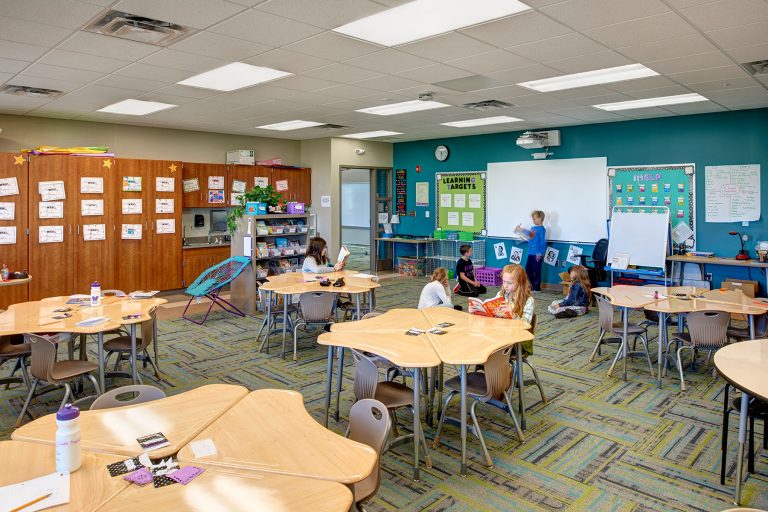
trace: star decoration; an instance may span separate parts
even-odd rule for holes
[[[103,161],[103,167],[108,168],[106,169],[111,169],[112,163],[112,161],[108,159]]]
[[[169,167],[169,170],[172,172],[170,173],[175,173],[177,169],[177,166],[175,164],[171,164]]]
[[[23,165],[24,163],[24,157],[21,155],[17,155],[19,156],[14,156],[15,161],[14,164],[15,165]]]

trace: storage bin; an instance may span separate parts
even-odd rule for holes
[[[245,208],[245,215],[263,215],[267,214],[267,204],[263,202],[247,202]]]
[[[433,233],[433,238],[435,239],[442,240],[446,239],[446,233],[444,230],[438,229],[440,230],[434,230]]]
[[[286,233],[291,234],[295,234],[297,231],[297,226],[293,225],[288,225],[290,226],[286,226]]]
[[[398,266],[399,274],[410,276],[425,276],[425,262],[423,258],[417,258],[413,256],[402,256],[398,258]]]
[[[502,282],[502,276],[501,278],[502,269],[487,267],[479,267],[475,269],[475,277],[477,281],[486,286],[501,286]]]
[[[287,202],[287,214],[305,214],[305,204],[301,202]]]
[[[450,240],[458,240],[458,232],[456,231],[445,231],[446,236],[445,239]]]
[[[474,239],[473,234],[474,233],[462,231],[458,233],[458,240],[463,241],[473,241]]]
[[[271,233],[274,234],[283,234],[284,232],[284,226],[271,226]]]

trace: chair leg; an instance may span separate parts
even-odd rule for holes
[[[26,387],[29,389],[31,383],[27,367],[27,357],[25,356],[20,358],[20,362],[22,378]]]
[[[754,416],[749,416],[749,427],[748,460],[748,473],[755,473],[754,466]]]
[[[65,382],[64,385],[65,389],[65,393],[60,406],[59,410],[63,408],[66,404],[72,393],[71,390],[69,383]]]
[[[527,358],[524,358],[522,362],[529,366],[533,373],[535,382],[540,392],[541,397],[544,404],[546,404],[548,400],[544,392],[543,387],[536,368]]]
[[[518,436],[518,438],[521,443],[525,441],[524,435],[517,418],[514,412],[514,407],[513,409],[509,395],[505,390],[504,395],[505,401],[507,405],[508,409]]]
[[[597,354],[598,355],[599,355],[602,342],[602,341],[606,334],[606,331],[601,331],[600,335],[593,351],[589,359],[589,362],[593,362]]]
[[[91,374],[89,373],[90,374],[86,374],[87,378],[91,381],[95,390],[96,394],[97,397],[101,395],[102,394],[102,390],[100,390],[100,388],[96,378]]]
[[[729,419],[730,414],[729,409],[729,385],[727,382],[724,389],[723,410],[723,421],[721,437],[721,461],[720,482],[721,486],[725,484],[726,461]]]
[[[419,418],[419,426],[420,424],[419,433],[419,439],[414,438],[414,443],[419,442],[421,443],[424,449],[424,454],[425,464],[427,468],[432,468],[432,461],[426,441],[424,433],[424,429]],[[416,413],[414,408],[410,406],[411,413],[415,416]]]
[[[22,423],[24,415],[25,414],[33,396],[37,386],[39,379],[35,378],[32,382],[32,384],[27,395],[27,397],[15,425],[16,428],[20,427]]]
[[[433,442],[433,448],[438,448],[441,434],[444,424],[445,419],[447,415],[447,411],[451,400],[458,394],[456,391],[450,391],[446,398],[442,413],[440,416],[439,422]]]
[[[392,434],[394,438],[398,438],[399,437],[399,433],[397,420],[396,413],[394,409],[389,410],[392,424]]]
[[[655,371],[651,360],[647,337],[641,336],[640,338],[643,345],[647,362],[649,366],[650,372],[652,377],[655,378]]]
[[[297,339],[299,323],[297,322],[298,323],[294,326],[293,333],[293,361],[297,361]],[[282,356],[283,360],[285,356],[285,343],[283,340]]]
[[[487,467],[493,467],[493,462],[487,449],[485,441],[476,416],[476,407],[479,402],[476,400],[474,400],[470,408],[470,414],[476,434],[481,445],[482,450],[484,455]]]
[[[680,378],[681,392],[685,392],[686,388],[684,379],[683,366],[682,367],[681,352],[687,348],[691,348],[684,345],[681,345],[677,350],[677,361]]]

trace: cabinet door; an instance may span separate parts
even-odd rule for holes
[[[311,169],[302,168],[298,169],[272,168],[271,173],[271,180],[272,186],[282,194],[286,201],[295,201],[307,203],[311,202]],[[278,190],[278,189],[287,185],[287,190]]]
[[[151,161],[153,178],[151,183],[149,219],[152,247],[151,259],[147,264],[153,269],[149,287],[156,290],[179,289],[182,285],[182,210],[181,203],[182,199],[181,182],[179,178],[182,163],[173,161]],[[158,213],[161,201],[166,209],[172,206],[172,212],[166,213]],[[169,191],[164,185],[171,179],[173,183],[173,191]]]
[[[228,206],[234,206],[236,205],[231,203],[231,194],[235,193],[235,182],[241,182],[245,184],[244,187],[246,192],[254,188],[255,166],[239,165],[228,165],[228,187],[226,191],[226,198]]]
[[[197,179],[199,190],[197,191],[183,193],[183,207],[206,208],[227,205],[229,198],[225,197],[223,203],[209,202],[209,190],[224,190],[224,195],[227,196],[227,165],[220,164],[188,163],[184,162],[182,174],[184,180],[190,180]],[[224,184],[221,188],[209,188],[209,177],[214,177],[223,178]]]
[[[75,205],[71,156],[59,155],[31,155],[29,162],[29,180],[28,184],[29,196],[29,271],[32,277],[29,287],[30,300],[39,300],[43,298],[78,293],[88,293],[89,290],[76,290],[73,285],[74,243],[73,215]],[[40,183],[55,182],[63,183],[65,199],[48,202],[41,210],[42,196],[40,192]],[[54,204],[61,209],[61,218],[41,218],[41,213],[50,217],[54,213],[47,208],[53,208]]]
[[[115,266],[116,288],[129,293],[133,291],[151,289],[152,283],[152,275],[164,271],[161,267],[154,265],[155,255],[152,250],[152,238],[149,225],[154,204],[150,202],[154,185],[151,160],[115,159],[113,177],[115,184]],[[142,213],[131,213],[136,211],[136,205],[140,205]]]
[[[2,242],[0,246],[1,264],[5,263],[11,271],[28,270],[28,238],[27,234],[28,220],[28,195],[27,188],[28,164],[26,156],[12,153],[0,153],[0,178],[4,179],[3,194],[12,184],[12,180],[4,181],[9,178],[15,178],[18,194],[0,196],[0,203],[10,203],[14,206],[2,205],[4,216],[9,216],[10,209],[15,211],[12,219],[0,219],[0,228],[15,228],[15,244],[12,239],[12,230],[3,229]],[[9,305],[29,300],[29,289],[28,284],[23,285],[5,286],[0,287],[0,308],[6,309]]]
[[[74,288],[81,293],[87,293],[92,282],[99,281],[103,290],[116,288],[114,251],[116,234],[114,217],[116,209],[115,192],[117,181],[114,176],[117,171],[114,159],[95,157],[68,157],[68,172],[75,178],[72,187],[73,211],[75,228],[74,247]]]

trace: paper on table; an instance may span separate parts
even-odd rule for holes
[[[481,208],[481,195],[479,194],[469,194],[469,208]]]
[[[375,279],[378,277],[377,276],[365,273],[356,273],[358,274],[349,275],[348,277],[352,278],[367,279]]]
[[[156,232],[159,234],[171,234],[175,233],[175,219],[158,219],[156,222]]]
[[[122,199],[122,214],[142,214],[142,199]]]
[[[65,190],[64,181],[48,181],[38,183],[38,189],[43,201],[56,201],[65,199]]]
[[[182,181],[183,192],[191,192],[199,190],[199,181],[196,177],[192,179],[188,179]]]
[[[23,512],[32,512],[63,504],[70,503],[70,475],[68,471],[59,473],[54,473],[8,486],[0,487],[0,501],[3,505],[3,510],[12,510],[23,506],[43,496],[51,495],[47,498],[23,508]]]
[[[454,203],[454,207],[458,208],[462,208],[466,207],[466,194],[454,194],[453,199]]]
[[[156,191],[161,192],[174,192],[175,188],[175,182],[174,178],[170,177],[156,177]]]
[[[76,323],[76,326],[81,327],[86,327],[96,325],[100,323],[104,322],[108,320],[108,316],[99,316],[95,317],[90,317],[80,321]]]
[[[7,178],[0,178],[0,196],[19,195],[18,182],[16,177],[9,177]]]
[[[97,200],[81,200],[81,216],[99,216],[104,214],[104,200],[99,199]]]
[[[200,458],[218,454],[215,444],[211,441],[213,440],[209,438],[208,439],[204,439],[193,441],[189,444],[195,457],[196,458]]]
[[[459,212],[448,212],[447,219],[447,221],[448,225],[457,226],[459,225]]]
[[[38,203],[39,209],[39,219],[54,218],[63,218],[63,202],[59,201],[53,202],[42,202]]]
[[[15,220],[15,203],[7,202],[0,202],[0,220]]]
[[[134,239],[138,240],[142,238],[142,224],[122,224],[121,233],[121,239]]]
[[[171,199],[156,199],[156,213],[174,213],[174,199],[170,198]]]
[[[84,241],[92,241],[105,240],[105,236],[106,230],[105,224],[89,224],[83,226],[83,237]]]
[[[232,185],[232,192],[243,193],[245,193],[246,183],[245,181],[237,180],[233,180]]]
[[[64,226],[39,226],[39,243],[59,243],[64,241]]]
[[[17,228],[14,226],[9,226],[5,227],[0,227],[0,245],[11,245],[16,243],[16,238]]]
[[[225,188],[225,176],[208,176],[208,189],[221,189]]]
[[[104,189],[103,184],[104,184],[103,177],[81,177],[80,182],[80,192],[84,194],[87,193],[103,193]]]
[[[451,207],[452,205],[452,196],[449,194],[440,194],[440,207]]]

